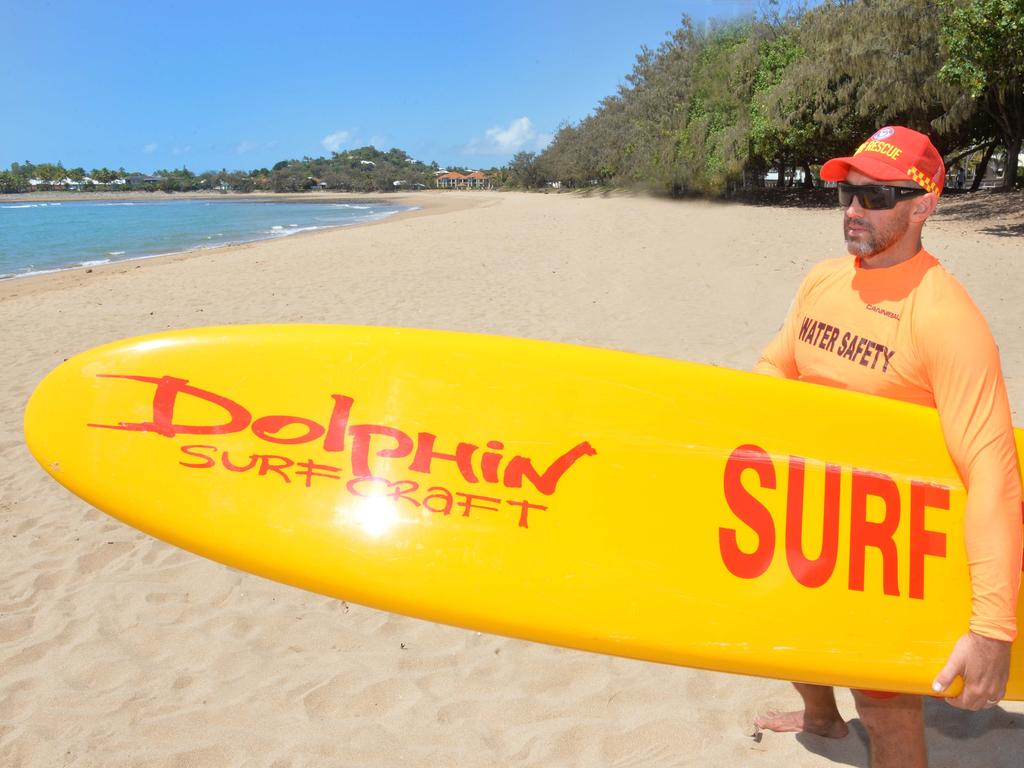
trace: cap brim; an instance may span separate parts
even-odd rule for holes
[[[880,159],[860,156],[835,158],[828,161],[823,165],[820,171],[820,178],[825,181],[842,181],[846,179],[851,168],[877,181],[886,181],[909,180],[907,174],[902,172]]]

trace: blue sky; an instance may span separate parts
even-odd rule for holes
[[[194,170],[259,168],[284,160],[372,144],[382,149],[398,147],[424,162],[480,167],[505,164],[517,150],[539,151],[561,122],[578,122],[623,81],[642,45],[656,47],[687,13],[698,22],[752,13],[764,0],[535,0],[516,3],[459,0],[291,2],[141,1],[24,2],[0,0],[0,91],[9,110],[0,123],[0,169],[15,161],[62,162],[68,167],[119,167],[143,171],[184,166]]]

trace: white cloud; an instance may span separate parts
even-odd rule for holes
[[[186,145],[184,146],[177,146],[173,147],[172,152],[174,155],[178,155],[187,154],[191,149],[191,145]]]
[[[143,152],[147,154],[151,154],[155,152],[158,148],[158,144],[154,143],[148,143],[143,148]]]
[[[487,129],[483,138],[476,138],[472,140],[465,146],[464,151],[470,154],[511,154],[526,149],[542,149],[553,139],[550,134],[540,133],[533,127],[532,123],[528,117],[523,116],[514,120],[506,127],[497,126]]]
[[[338,130],[324,137],[321,142],[322,146],[330,152],[338,152],[344,144],[348,141],[351,136],[351,132],[343,130]]]

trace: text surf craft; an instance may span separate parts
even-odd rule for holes
[[[461,481],[472,485],[486,484],[521,490],[526,482],[545,497],[555,495],[559,482],[581,457],[597,455],[589,441],[578,442],[545,466],[538,467],[531,457],[520,455],[505,456],[503,442],[489,439],[485,448],[467,441],[456,441],[452,453],[438,449],[439,435],[425,431],[410,433],[396,427],[373,423],[353,423],[354,398],[341,394],[330,394],[331,413],[324,423],[299,415],[255,415],[240,403],[224,395],[191,385],[188,380],[168,375],[157,377],[136,375],[100,374],[97,378],[122,379],[152,386],[152,420],[111,424],[87,424],[93,428],[152,433],[168,438],[184,435],[228,435],[248,430],[259,441],[277,446],[316,444],[327,454],[347,454],[347,468],[310,460],[300,461],[273,453],[252,453],[233,457],[215,445],[191,444],[179,447],[184,455],[181,466],[192,469],[209,469],[219,465],[233,472],[249,472],[262,477],[277,477],[289,483],[296,476],[305,479],[305,487],[310,487],[314,478],[342,479],[343,472],[350,477],[347,487],[354,496],[362,496],[368,480],[375,480],[391,497],[447,514],[454,508],[461,508],[467,517],[474,500],[497,504],[504,500],[494,496],[460,493],[410,480],[389,481],[377,465],[381,459],[408,459],[407,471],[429,476],[438,462],[448,462],[458,470]],[[219,408],[223,414],[217,423],[183,423],[175,417],[175,408],[187,397]],[[528,510],[547,508],[524,500],[505,500],[520,511],[520,525],[525,527]],[[415,498],[421,487],[430,494]]]

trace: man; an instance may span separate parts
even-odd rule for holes
[[[882,127],[850,156],[830,160],[821,168],[821,179],[839,182],[839,203],[845,207],[843,226],[849,256],[820,263],[806,276],[780,333],[769,344],[755,368],[758,372],[841,387],[937,408],[948,449],[968,491],[965,515],[965,540],[972,584],[972,614],[967,631],[957,642],[932,687],[938,694],[960,676],[964,679],[963,692],[948,702],[969,711],[995,706],[1004,694],[1012,642],[1016,636],[1016,610],[1021,568],[1021,488],[1008,401],[996,347],[983,317],[959,283],[922,247],[921,233],[941,194],[946,172],[941,157],[927,136],[905,127]],[[921,696],[854,690],[856,707],[869,738],[873,768],[916,768],[927,764]],[[776,731],[807,731],[830,737],[844,737],[849,730],[839,714],[831,687],[795,684],[805,704],[803,711],[767,714],[756,721],[759,727]],[[865,365],[863,358],[848,359],[799,340],[803,318],[813,318],[874,342],[886,352],[879,364]]]

